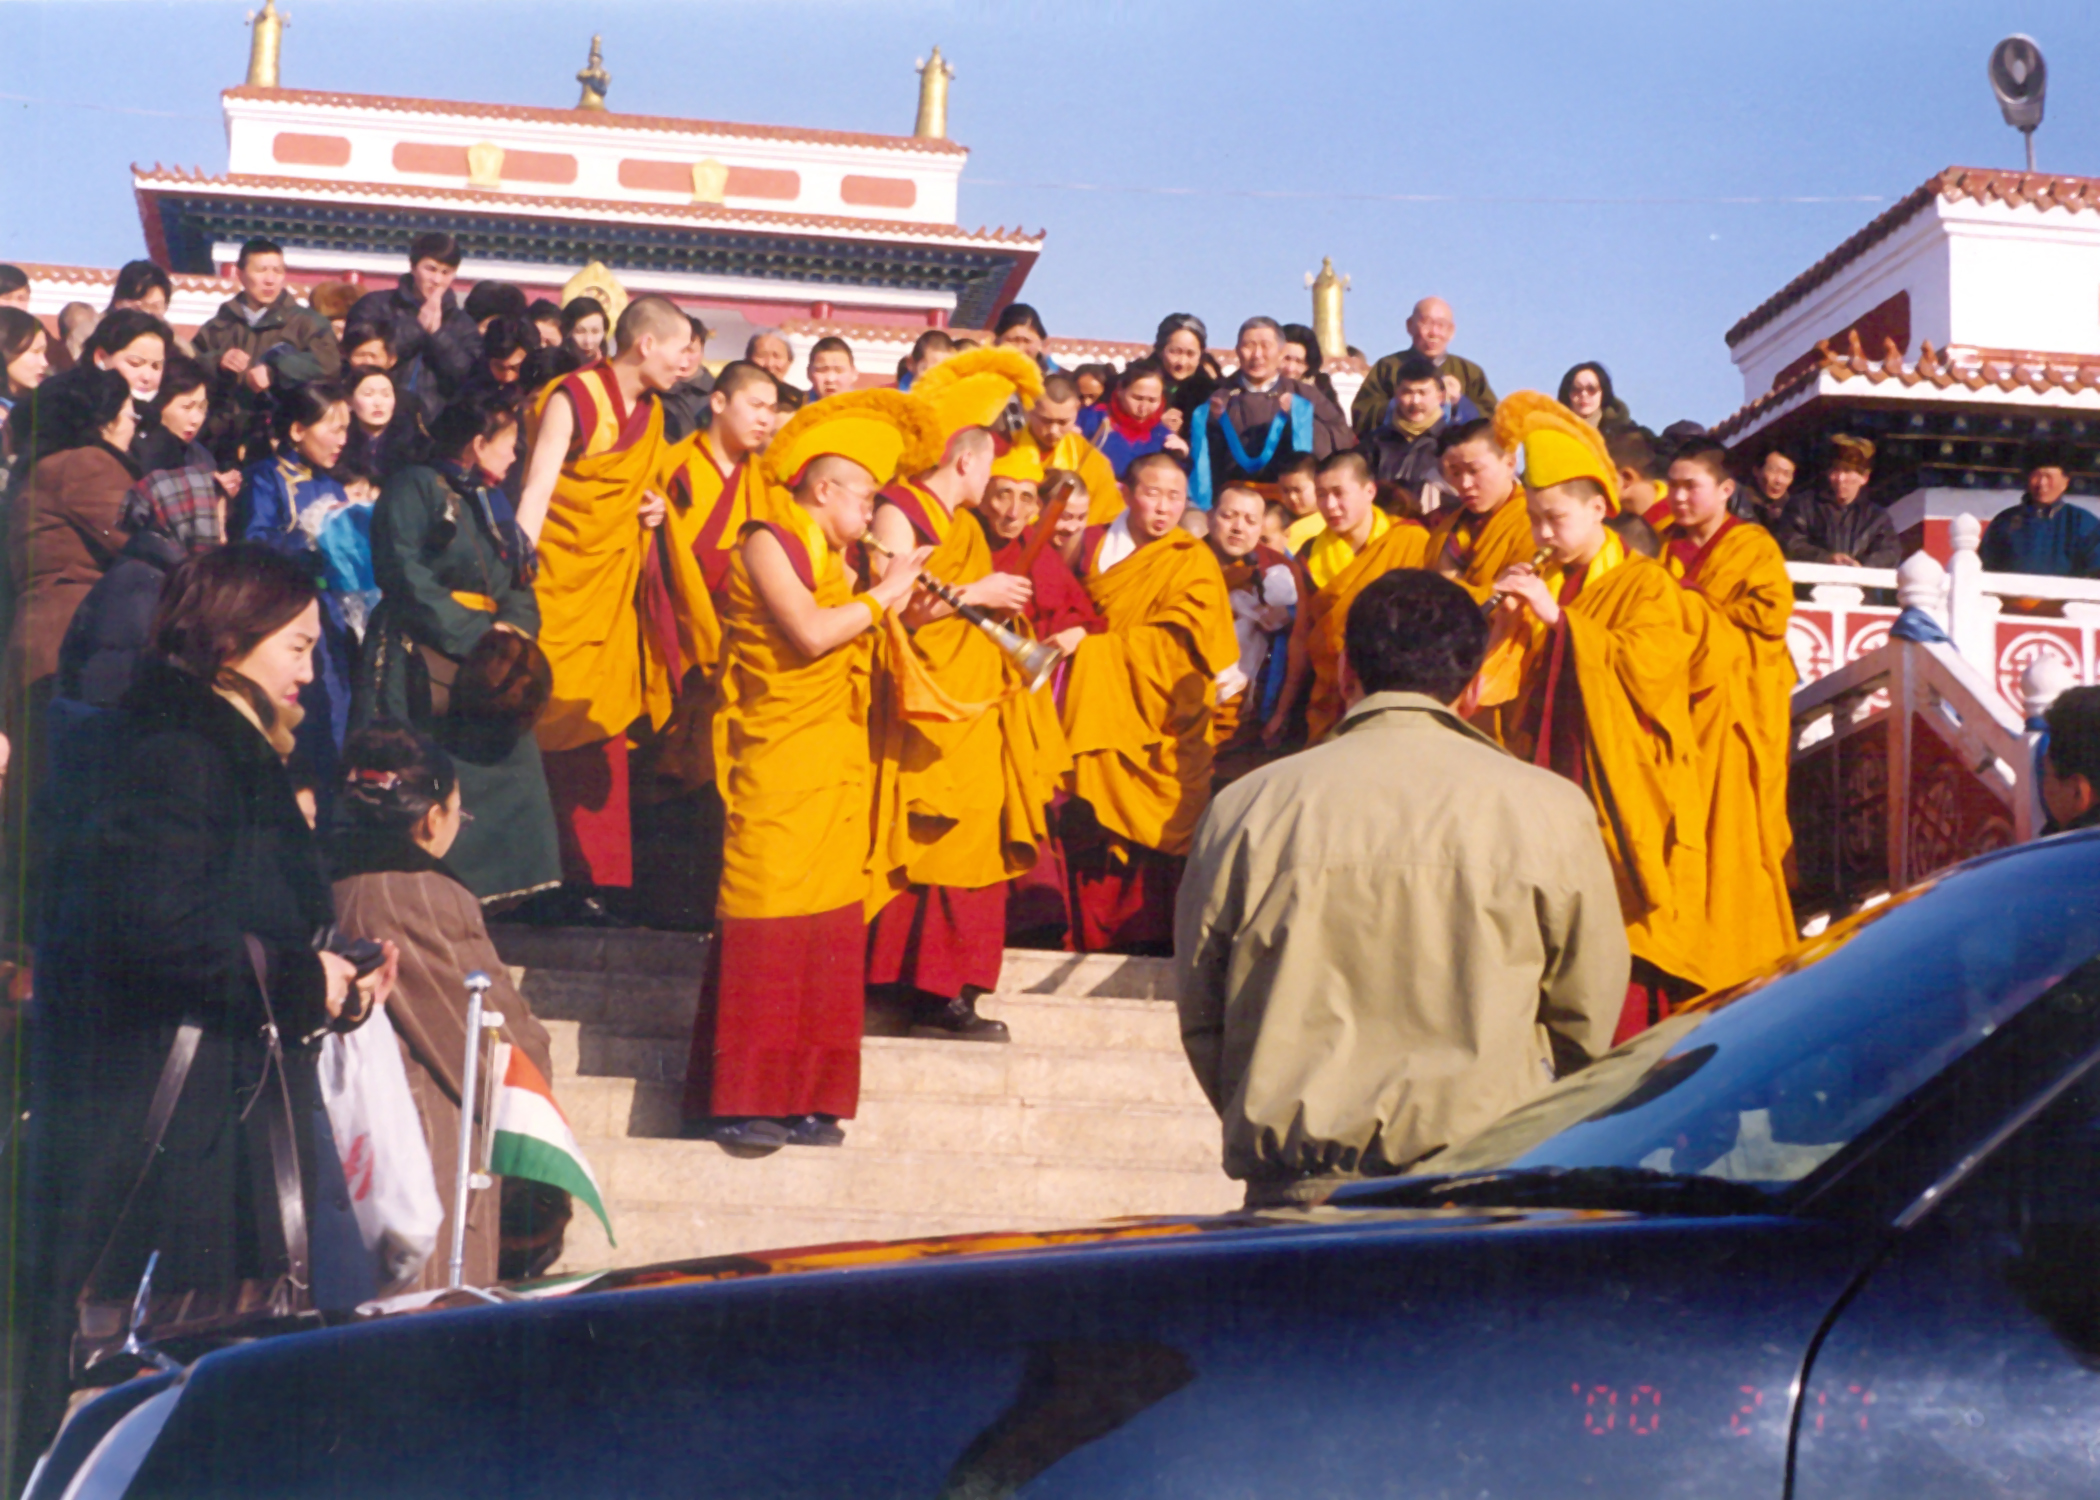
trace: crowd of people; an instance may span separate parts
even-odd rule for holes
[[[280,246],[242,245],[235,294],[186,341],[168,326],[169,278],[149,262],[125,267],[107,310],[31,318],[21,273],[0,266],[10,882],[49,1034],[44,1151],[105,1166],[69,1186],[45,1287],[113,1295],[159,1244],[169,1285],[256,1299],[289,1255],[321,1306],[370,1294],[326,1259],[331,1151],[316,1149],[310,1044],[391,998],[435,1155],[458,1124],[462,974],[500,974],[486,922],[685,925],[715,934],[684,1099],[689,1129],[745,1154],[838,1143],[858,1101],[862,1032],[878,1018],[920,1037],[1001,1043],[1007,1027],[978,1011],[1009,942],[1178,957],[1190,1057],[1225,1118],[1228,1168],[1268,1193],[1340,1173],[1394,1171],[1534,1093],[1546,1078],[1783,957],[1798,939],[1788,894],[1789,558],[1891,567],[1900,543],[1867,488],[1873,445],[1834,438],[1819,486],[1795,486],[1810,457],[1772,448],[1740,461],[1695,424],[1641,428],[1598,362],[1505,398],[1452,346],[1453,310],[1430,297],[1343,410],[1311,329],[1257,316],[1239,325],[1228,374],[1197,317],[1170,315],[1143,358],[1061,370],[1033,309],[1010,305],[984,339],[929,329],[886,384],[869,385],[844,339],[817,341],[800,372],[777,332],[710,370],[704,324],[662,296],[534,302],[496,281],[457,295],[458,244],[428,233],[393,289],[291,285]],[[2063,500],[2068,459],[2036,453],[2027,503],[1990,528],[1985,558],[2031,573],[2092,568],[2100,524]],[[309,1261],[235,1183],[287,1118],[314,1191]],[[155,1127],[209,1143],[141,1199],[125,1160],[190,1026],[187,1102]],[[545,1065],[545,1036],[520,996],[501,996],[506,1029]],[[1375,980],[1391,1025],[1337,1025]],[[256,1077],[285,1080],[284,1117],[251,1110]],[[345,958],[332,934],[382,943],[383,963]],[[497,1234],[475,1223],[476,1267],[493,1275]]]

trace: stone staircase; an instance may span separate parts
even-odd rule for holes
[[[1221,1173],[1219,1125],[1181,1053],[1167,961],[1009,949],[1000,990],[979,1009],[1008,1023],[1015,1039],[1009,1046],[871,1036],[864,1041],[862,1106],[842,1149],[787,1148],[758,1160],[733,1157],[712,1142],[679,1140],[679,1102],[706,946],[687,934],[531,929],[497,926],[497,946],[554,1041],[554,1090],[603,1186],[619,1244],[612,1246],[587,1210],[571,1224],[562,1270],[637,1264],[754,1249],[967,1232],[1067,1227],[1122,1215],[1210,1213],[1238,1207],[1240,1189]]]

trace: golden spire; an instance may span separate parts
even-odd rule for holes
[[[925,139],[945,139],[947,135],[947,109],[949,84],[955,74],[936,45],[929,60],[918,60],[916,66],[920,79],[920,94],[914,136]]]
[[[1306,274],[1305,282],[1312,292],[1314,333],[1324,359],[1344,358],[1348,353],[1343,322],[1343,295],[1350,285],[1350,277],[1337,275],[1332,265],[1331,257],[1323,257],[1322,269],[1317,276]]]
[[[610,75],[603,66],[602,49],[602,35],[593,35],[587,66],[575,76],[582,89],[577,109],[602,111],[606,109],[606,94],[610,84]]]
[[[279,88],[280,75],[279,71],[282,31],[288,20],[277,11],[273,0],[266,0],[261,13],[250,12],[247,19],[252,29],[251,53],[246,80],[247,87]]]

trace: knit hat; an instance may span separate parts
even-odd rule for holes
[[[1604,489],[1614,514],[1621,506],[1617,471],[1601,434],[1564,405],[1539,391],[1518,391],[1501,401],[1494,415],[1494,437],[1504,452],[1514,453],[1521,447],[1524,457],[1524,483],[1531,489],[1544,489],[1578,478],[1590,478]]]

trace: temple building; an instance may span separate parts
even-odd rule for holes
[[[1726,337],[1744,381],[1745,406],[1716,426],[1715,433],[1752,461],[1765,444],[1783,443],[1806,462],[1805,482],[1820,468],[1829,434],[1844,431],[1874,440],[1878,451],[1869,495],[1887,505],[1908,546],[1948,555],[1947,528],[1960,513],[1986,520],[2021,498],[2023,452],[2038,440],[2069,445],[2086,467],[2072,474],[2072,498],[2098,510],[2100,424],[2100,178],[1950,167],[1913,191],[1739,321]]]

